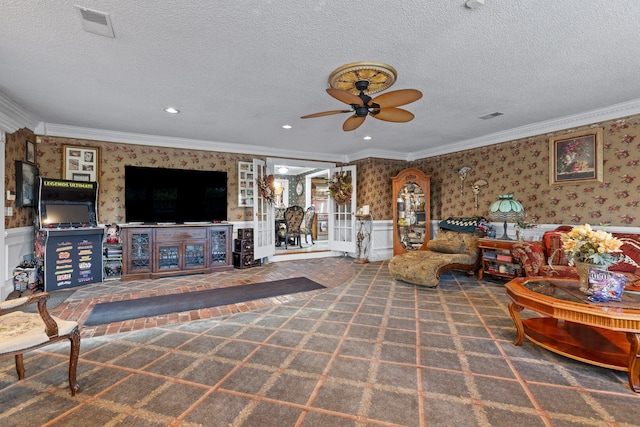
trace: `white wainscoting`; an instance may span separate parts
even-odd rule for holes
[[[9,293],[13,291],[13,270],[23,261],[25,256],[32,255],[34,251],[34,236],[33,227],[20,227],[20,228],[5,229],[5,251],[4,270],[5,272],[2,285],[0,289],[0,300],[4,301]]]

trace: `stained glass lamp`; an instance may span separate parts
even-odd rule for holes
[[[489,208],[489,215],[491,219],[504,221],[504,234],[500,238],[500,240],[513,240],[507,236],[507,221],[516,221],[524,216],[524,209],[520,202],[513,200],[513,194],[505,194],[503,195],[499,195],[499,199],[491,204]]]

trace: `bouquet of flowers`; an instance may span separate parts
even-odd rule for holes
[[[271,204],[275,203],[275,180],[274,175],[270,174],[261,178],[257,178],[256,180],[259,191],[264,200]]]
[[[622,241],[614,237],[609,233],[602,230],[593,230],[589,224],[576,226],[569,232],[561,236],[562,243],[564,251],[572,261],[583,262],[606,266],[610,266],[620,261],[620,257],[616,254],[621,252]]]

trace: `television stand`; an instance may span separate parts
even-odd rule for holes
[[[122,281],[149,279],[180,275],[203,273],[210,273],[218,271],[232,270],[232,244],[233,224],[213,224],[209,223],[205,225],[196,224],[168,225],[137,225],[125,224],[121,226],[121,231],[123,258]]]

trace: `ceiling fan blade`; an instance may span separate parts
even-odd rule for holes
[[[340,101],[350,105],[354,105],[363,106],[364,104],[362,99],[358,96],[350,92],[338,89],[332,88],[325,89],[329,95]]]
[[[370,115],[376,118],[384,121],[395,122],[406,122],[410,121],[415,117],[412,113],[403,109],[397,108],[384,108],[386,109],[381,109],[377,113],[375,109]]]
[[[319,117],[343,113],[348,113],[353,111],[351,110],[333,110],[331,111],[320,112],[316,113],[307,115],[300,117],[303,119]]]
[[[380,105],[381,108],[388,108],[395,107],[408,104],[415,101],[419,99],[423,96],[421,92],[417,90],[413,89],[403,89],[385,93],[374,98],[371,102]]]
[[[365,120],[366,116],[360,117],[353,115],[346,120],[343,125],[343,130],[346,131],[352,131],[358,128]]]

